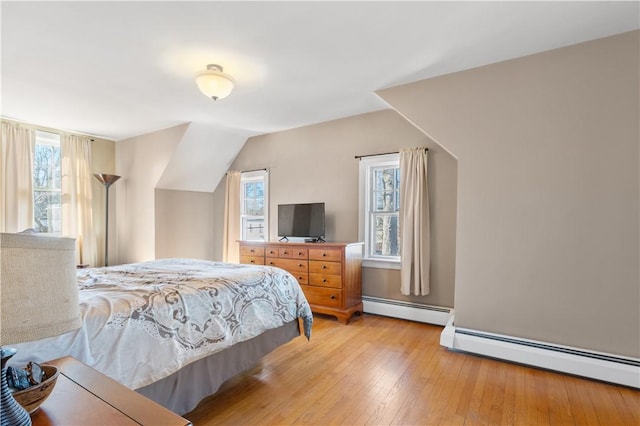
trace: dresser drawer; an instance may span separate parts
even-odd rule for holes
[[[309,285],[315,285],[325,287],[338,288],[342,288],[342,275],[331,275],[319,273],[309,273]]]
[[[240,263],[243,264],[265,265],[264,257],[252,256],[240,256]]]
[[[339,262],[342,258],[342,254],[341,250],[337,249],[321,249],[309,248],[309,260],[322,260]]]
[[[342,307],[342,292],[343,291],[329,288],[323,288],[306,285],[301,287],[310,305],[318,305],[334,307]]]
[[[278,257],[281,258],[292,258],[292,254],[293,250],[291,248],[287,247],[285,248],[279,248],[278,251]]]
[[[295,259],[308,259],[308,249],[298,248],[297,248],[290,250],[292,251],[292,255],[291,257]]]
[[[259,247],[248,245],[241,245],[240,248],[240,256],[252,256],[263,257],[265,252],[265,248],[263,247]]]
[[[279,249],[278,246],[268,245],[265,249],[265,253],[266,257],[278,257],[278,253]]]
[[[309,272],[320,273],[325,274],[340,275],[342,272],[342,262],[317,261],[309,261]]]
[[[289,272],[296,278],[299,284],[303,285],[307,285],[309,280],[308,279],[308,273],[306,272],[301,271],[295,272],[287,271]]]
[[[294,276],[296,272],[308,272],[308,262],[295,259],[292,259],[268,258],[265,265],[278,267],[286,270],[294,274]]]

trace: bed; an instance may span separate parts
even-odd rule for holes
[[[32,360],[40,362],[70,355],[179,414],[190,412],[203,398],[216,392],[225,380],[253,366],[267,353],[303,333],[309,338],[313,319],[310,308],[295,278],[284,270],[266,266],[243,265],[188,259],[162,259],[148,262],[78,270],[78,282],[83,326],[78,330],[55,337],[13,346],[19,351],[9,364],[21,366]]]

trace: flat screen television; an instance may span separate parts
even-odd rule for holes
[[[325,232],[325,203],[300,203],[298,204],[282,204],[278,205],[278,236],[283,237],[303,237],[314,240],[323,240]]]

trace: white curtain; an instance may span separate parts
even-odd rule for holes
[[[240,237],[240,195],[241,173],[238,171],[228,171],[226,177],[226,191],[225,200],[223,250],[223,261],[235,263],[239,263],[239,246],[238,241]]]
[[[425,148],[400,149],[400,216],[401,260],[401,293],[405,295],[428,295],[430,291],[429,275],[430,271],[430,229],[429,206],[427,179],[427,164],[428,154]]]
[[[35,142],[35,131],[13,123],[3,121],[1,128],[1,139],[0,202],[0,232],[19,232],[33,227],[33,180],[32,176],[33,162],[33,154]]]
[[[91,166],[92,162],[91,151],[91,141],[87,138],[74,135],[64,135],[61,139],[61,160],[62,178],[61,182],[62,196],[62,236],[76,238],[77,264],[87,264],[97,266],[97,246],[95,229],[93,221],[92,200],[92,179]]]

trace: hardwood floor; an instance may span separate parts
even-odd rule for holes
[[[355,318],[346,327],[330,317],[316,315],[311,342],[299,337],[268,355],[259,366],[228,381],[217,394],[206,399],[192,412],[184,416],[193,422],[195,426],[218,425],[503,425],[640,425],[640,391],[632,389],[447,350],[439,345],[441,327],[366,314]]]

